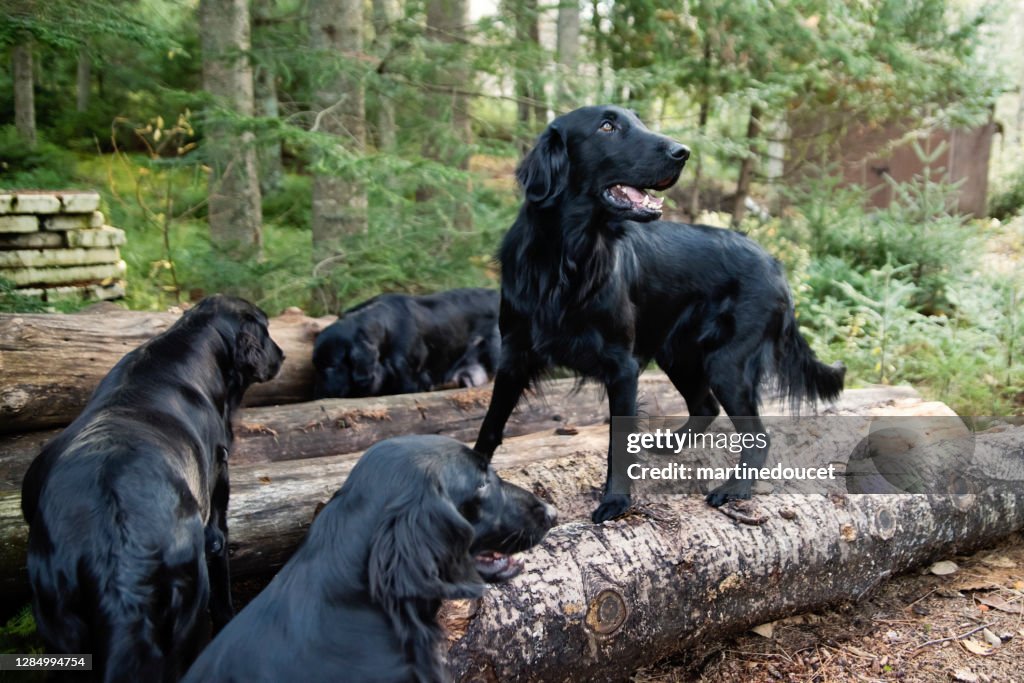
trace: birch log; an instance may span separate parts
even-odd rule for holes
[[[860,599],[887,578],[943,556],[976,549],[1024,527],[1024,481],[1013,487],[997,487],[969,495],[788,495],[755,497],[756,505],[768,520],[757,527],[739,523],[695,497],[667,499],[639,506],[638,512],[600,526],[577,522],[556,527],[541,545],[525,556],[528,571],[507,584],[492,586],[479,601],[448,604],[445,619],[450,632],[448,660],[459,681],[625,681],[639,666],[761,623],[846,600]],[[1024,427],[977,436],[979,457],[993,461],[1023,457]]]

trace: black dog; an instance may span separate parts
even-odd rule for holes
[[[551,366],[562,365],[606,385],[612,416],[636,416],[638,373],[652,358],[662,367],[686,401],[691,417],[685,428],[703,431],[723,407],[740,433],[764,433],[758,411],[761,382],[773,376],[779,388],[795,405],[802,399],[833,399],[842,389],[845,367],[821,364],[798,331],[791,295],[780,265],[751,240],[733,231],[659,221],[662,202],[645,191],[666,189],[675,183],[690,153],[685,146],[648,130],[633,113],[614,106],[580,108],[553,121],[516,171],[526,198],[499,251],[502,273],[500,325],[503,351],[489,408],[474,448],[489,457],[501,442],[504,425],[523,391]],[[623,514],[630,503],[628,478],[609,453],[608,477],[603,498],[592,519],[597,523]],[[751,496],[749,480],[730,480],[707,496],[711,505]],[[743,450],[741,465],[759,466],[768,455],[767,448]]]
[[[215,628],[223,626],[233,615],[229,589],[226,512],[228,497],[227,455],[232,443],[231,417],[251,383],[267,381],[277,374],[284,356],[269,336],[265,314],[242,299],[216,296],[203,300],[166,331],[124,356],[101,382],[81,415],[45,447],[31,465],[22,484],[22,513],[29,524],[28,563],[37,628],[52,653],[92,653],[95,680],[135,682],[178,681],[209,636],[208,604]]]
[[[319,682],[432,683],[449,679],[436,649],[442,632],[435,618],[442,600],[479,597],[486,582],[503,581],[517,574],[523,566],[509,555],[537,544],[554,522],[554,510],[525,490],[501,480],[481,455],[444,436],[400,437],[377,443],[363,455],[342,487],[314,521],[303,544],[276,577],[211,643],[188,673],[185,682]]]
[[[448,383],[464,386],[475,386],[486,381],[496,366],[500,339],[497,330],[499,295],[496,291],[478,288],[466,288],[417,297],[400,294],[386,294],[375,297],[344,312],[341,318],[319,334],[314,345],[313,361],[316,371],[315,398],[334,397],[363,397],[424,391]]]

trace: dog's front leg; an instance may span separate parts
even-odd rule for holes
[[[621,458],[613,458],[613,450],[615,434],[609,425],[609,446],[607,458],[607,474],[605,490],[600,505],[592,514],[593,523],[601,523],[624,514],[631,506],[630,481],[626,472],[626,462]],[[637,413],[637,400],[639,365],[632,355],[627,355],[614,364],[614,371],[605,381],[609,402],[610,417],[635,417]]]
[[[475,445],[474,450],[490,458],[501,443],[505,426],[511,414],[529,383],[529,375],[521,369],[512,370],[502,367],[496,374],[490,402]]]

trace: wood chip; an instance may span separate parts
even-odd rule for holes
[[[950,575],[958,571],[959,568],[957,564],[951,561],[945,560],[947,561],[940,561],[933,564],[927,571],[933,574],[940,576]]]

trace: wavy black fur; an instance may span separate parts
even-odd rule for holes
[[[232,443],[231,418],[249,384],[273,378],[284,357],[269,335],[264,313],[244,300],[217,296],[203,300],[163,333],[124,356],[104,378],[77,419],[45,447],[27,471],[22,488],[22,513],[29,524],[28,567],[37,627],[50,653],[93,653],[92,679],[102,681],[177,681],[209,636],[208,606],[216,629],[232,617],[228,571],[226,510],[228,499],[227,455]]]
[[[316,517],[303,544],[263,592],[244,608],[204,651],[186,677],[185,683],[277,683],[289,680],[304,683],[438,683],[450,679],[437,649],[443,633],[435,618],[443,600],[480,597],[486,581],[502,578],[481,576],[474,555],[488,550],[512,554],[537,544],[555,521],[555,510],[525,490],[501,480],[479,454],[447,437],[427,435],[389,439],[367,450],[333,498]]]
[[[477,450],[490,457],[500,443],[504,426],[523,391],[552,366],[563,366],[605,384],[612,416],[636,416],[637,374],[652,359],[663,368],[686,401],[691,416],[686,428],[703,431],[723,407],[740,431],[763,432],[758,412],[762,386],[772,380],[791,403],[834,399],[842,390],[845,367],[822,365],[799,332],[790,292],[780,264],[750,239],[734,231],[657,220],[661,212],[647,204],[624,201],[609,189],[623,184],[639,189],[665,189],[676,182],[690,152],[685,146],[647,129],[633,112],[611,106],[582,108],[553,120],[516,171],[525,196],[522,208],[499,249],[502,274],[500,322],[502,355],[489,408],[476,443]],[[610,456],[605,494],[592,519],[597,523],[623,514],[630,504],[625,473],[613,471]],[[750,496],[750,481],[729,481],[707,496],[711,505]],[[745,449],[740,462],[753,467],[764,461],[768,449]]]

